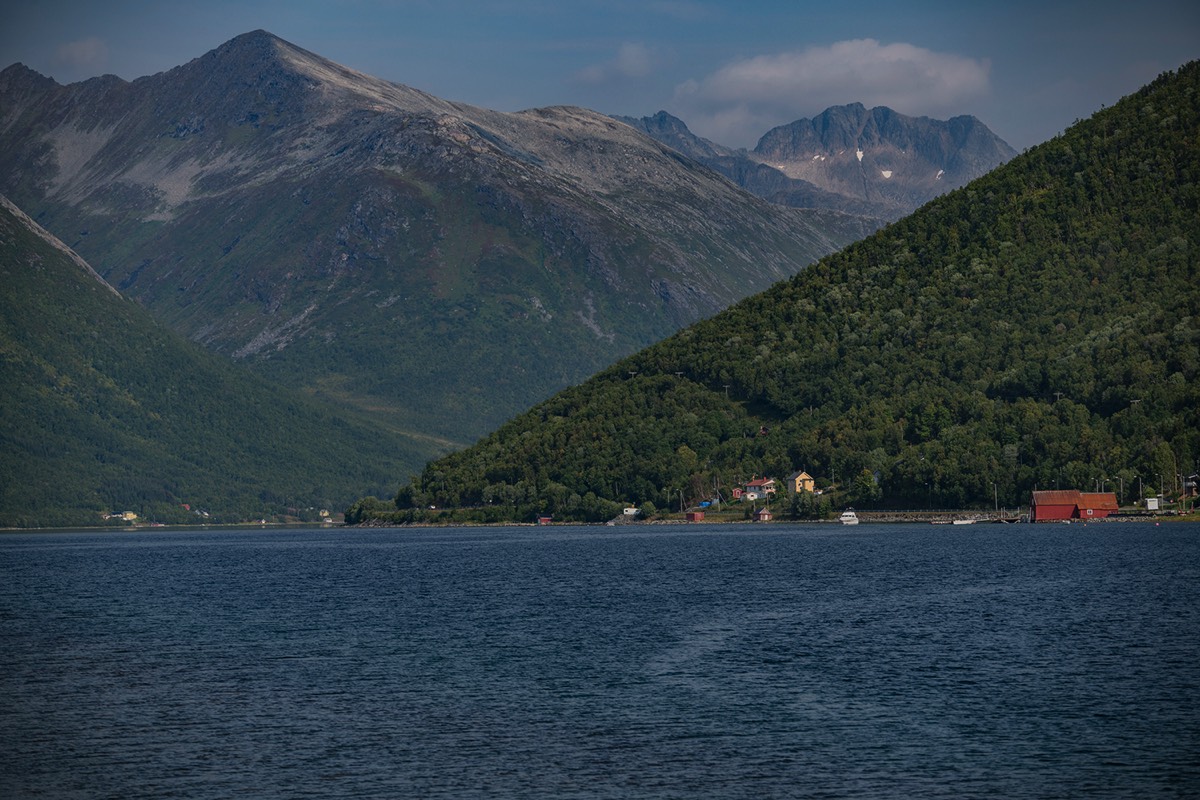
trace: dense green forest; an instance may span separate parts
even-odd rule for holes
[[[350,519],[526,519],[541,512],[563,519],[601,519],[627,504],[677,508],[757,475],[780,477],[804,468],[841,503],[864,507],[985,507],[1024,504],[1033,488],[1108,488],[1130,503],[1139,490],[1172,492],[1200,460],[1200,125],[1199,61],[1182,67],[998,169],[786,281],[613,366],[514,419],[473,447],[431,463],[387,504],[369,497],[351,509]]]
[[[413,450],[405,439],[267,381],[161,327],[140,306],[121,297],[8,208],[0,205],[0,404],[0,526],[31,527],[101,525],[106,515],[131,511],[143,522],[234,522],[265,517],[318,520],[321,508],[339,513],[368,484],[382,489]]]

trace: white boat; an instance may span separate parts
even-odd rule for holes
[[[849,509],[840,514],[839,521],[844,525],[856,525],[860,523],[854,511]]]
[[[953,520],[953,525],[966,525],[975,524],[976,521],[973,519],[957,519]]]

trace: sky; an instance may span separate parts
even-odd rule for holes
[[[938,1],[678,0],[223,0],[168,2],[143,0],[44,0],[0,6],[0,69],[18,61],[65,84],[112,72],[127,81],[182,65],[242,33],[261,28],[310,51],[360,71],[452,100],[504,111],[563,104],[581,106],[605,113],[641,117],[665,110],[682,119],[693,132],[724,145],[749,148],[772,127],[816,115],[829,106],[858,102],[916,116],[974,115],[1018,150],[1036,145],[1168,71],[1200,56],[1200,4],[1194,0],[949,2]]]

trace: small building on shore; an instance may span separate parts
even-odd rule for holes
[[[767,499],[775,495],[776,491],[776,481],[772,478],[755,478],[743,485],[739,494],[735,488],[734,497],[743,501],[756,501],[762,499]]]
[[[1119,510],[1115,493],[1083,493],[1076,490],[1033,491],[1030,509],[1030,522],[1036,522],[1102,519]]]
[[[801,470],[793,473],[788,477],[789,487],[793,494],[798,494],[802,492],[806,492],[811,493],[815,492],[815,479],[805,471]]]
[[[1104,518],[1118,511],[1119,507],[1115,493],[1081,493],[1081,500],[1078,506],[1079,518],[1086,520]]]

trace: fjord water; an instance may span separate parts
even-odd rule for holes
[[[1200,795],[1200,525],[1096,524],[1035,526],[675,526],[12,534],[0,536],[0,791],[3,797],[783,797],[1167,797]]]

